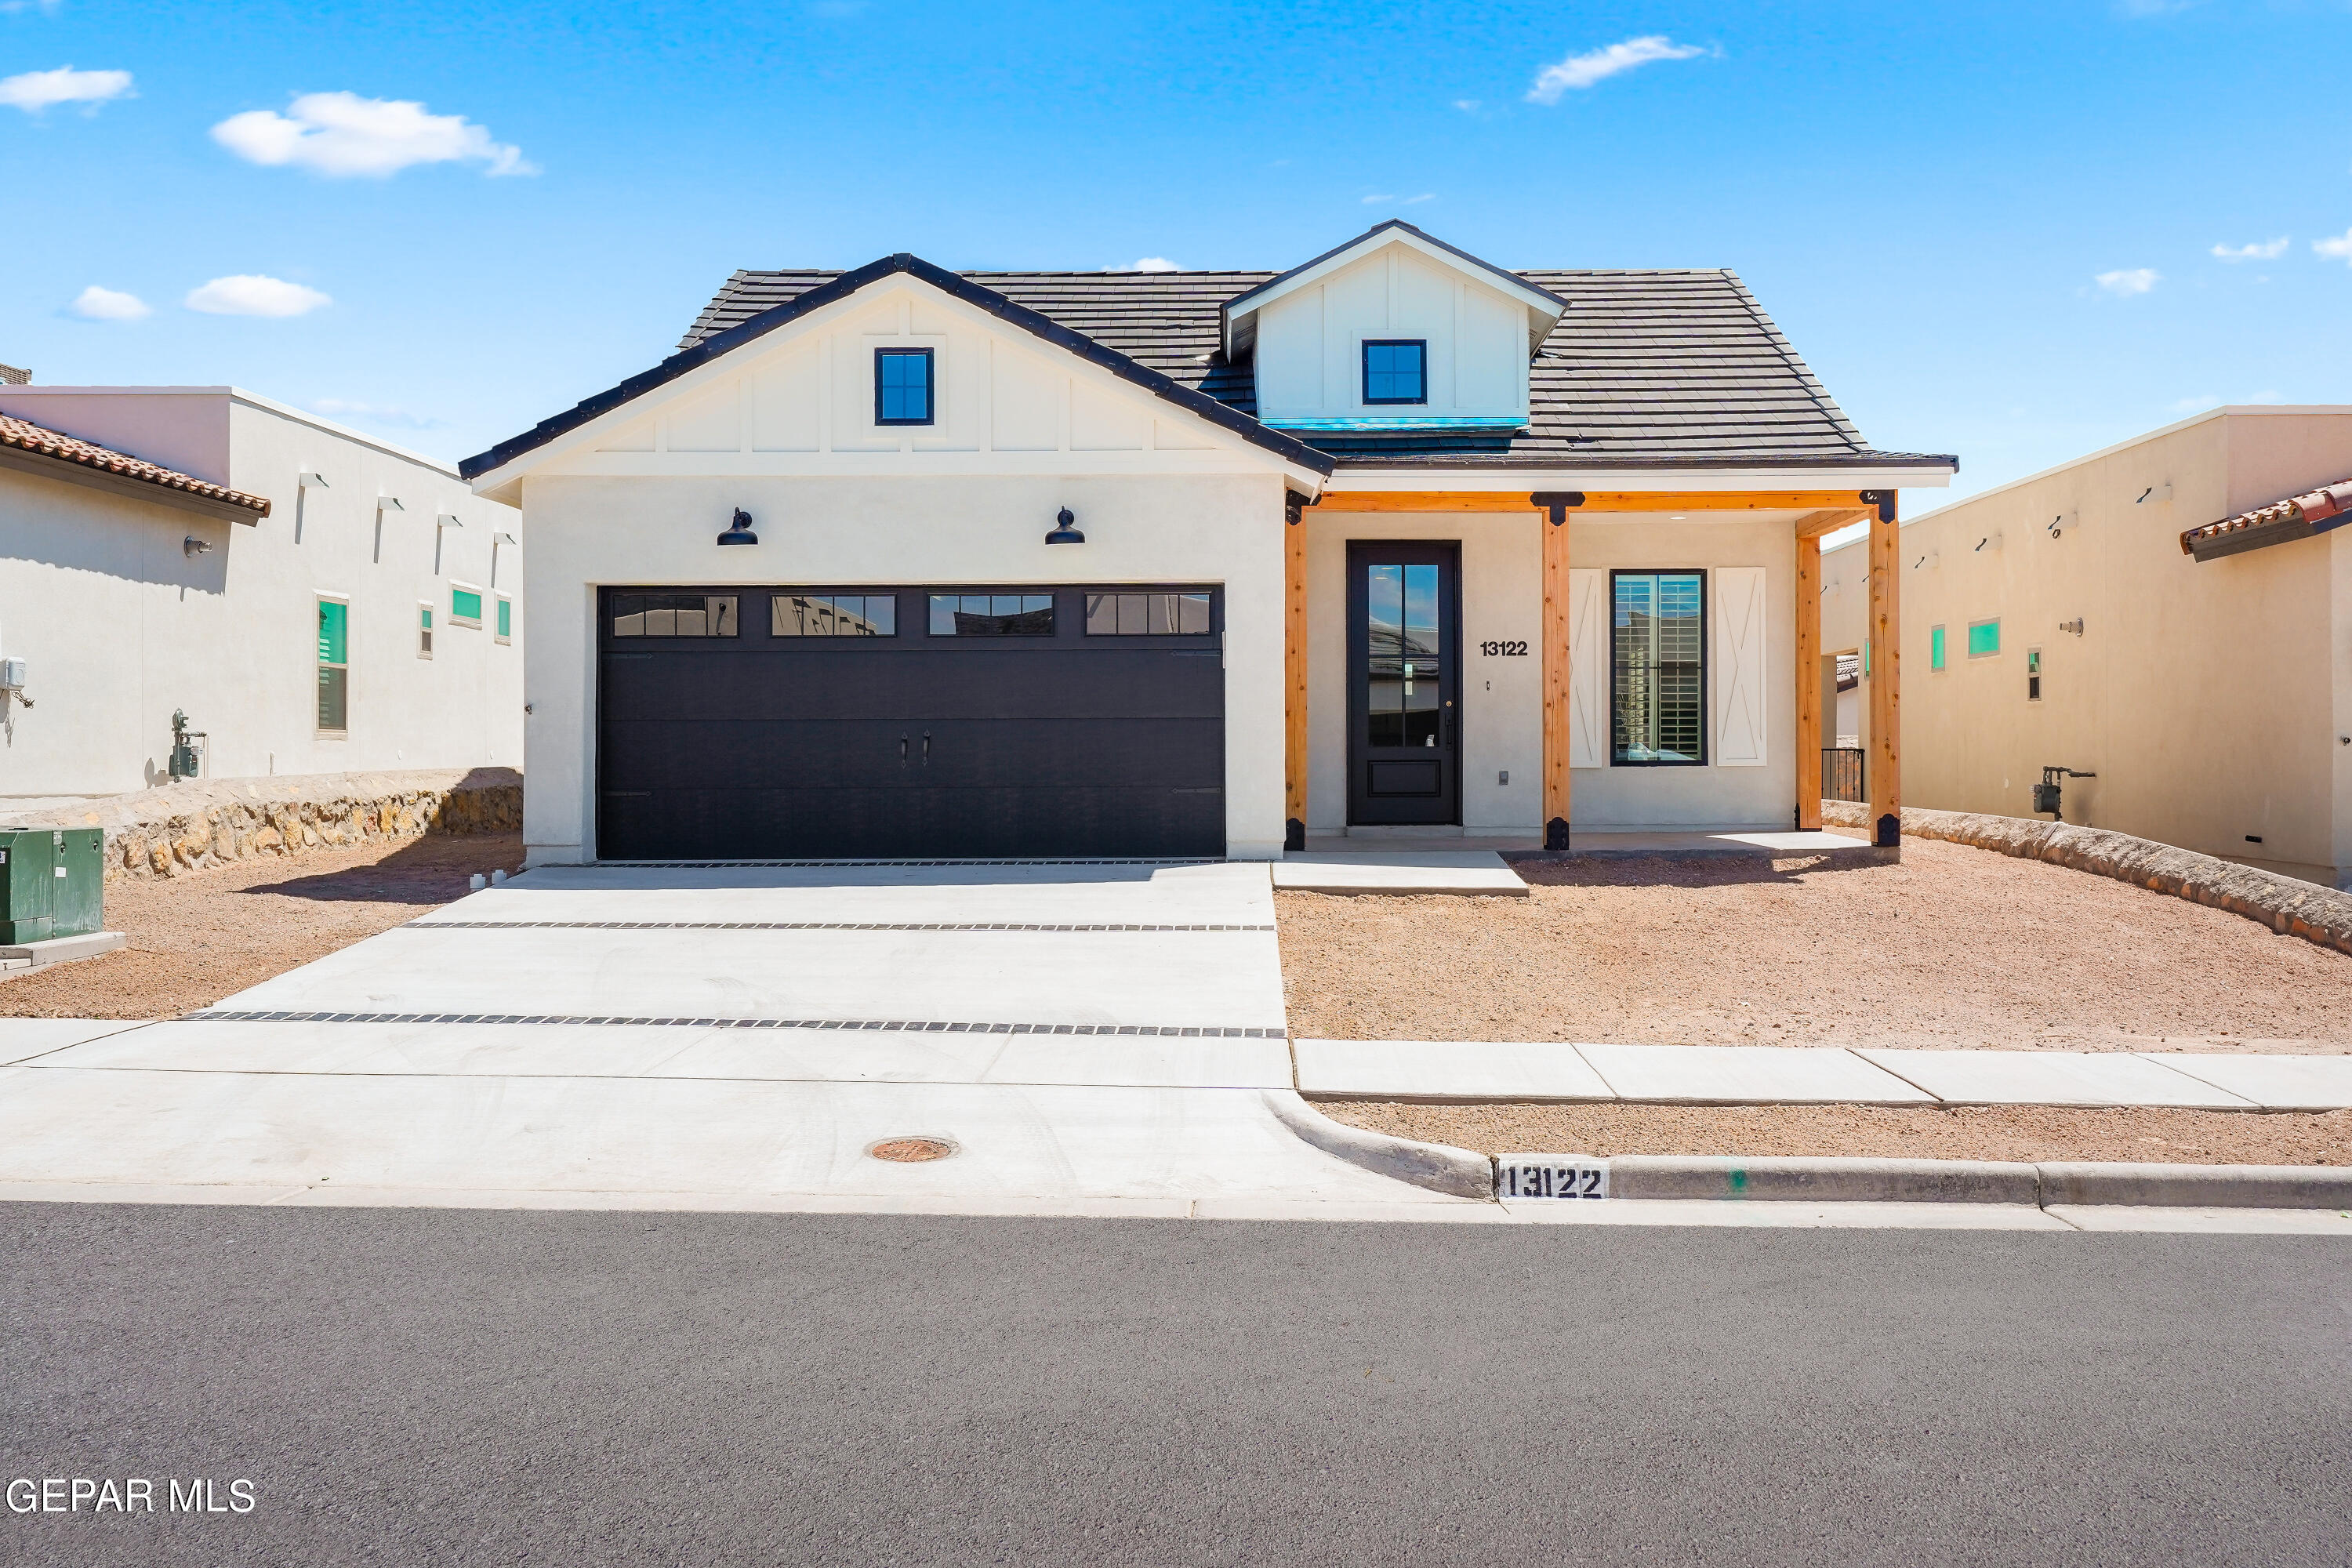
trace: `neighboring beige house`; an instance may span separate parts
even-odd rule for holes
[[[1913,806],[2029,816],[2045,766],[2097,775],[2060,780],[2064,820],[2111,828],[2334,886],[2352,880],[2352,535],[2326,531],[2352,512],[2313,521],[2288,510],[2243,517],[2352,476],[2352,405],[2223,407],[1907,521],[1900,531],[1903,800]],[[1865,544],[1857,542],[1823,556],[1823,679],[1839,652],[1864,652]],[[1864,689],[1884,665],[1873,649],[1864,660]],[[1866,743],[1869,703],[1856,705]],[[2204,529],[2192,554],[2183,535]]]
[[[520,764],[523,721],[520,515],[473,494],[448,466],[233,387],[94,387],[0,384],[0,803],[114,795],[164,784],[173,773],[174,710],[204,735],[198,776],[225,777]]]

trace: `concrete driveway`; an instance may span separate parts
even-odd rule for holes
[[[0,1071],[0,1183],[197,1187],[270,1201],[791,1206],[814,1198],[951,1206],[1191,1213],[1201,1201],[1412,1204],[1449,1200],[1323,1152],[1298,1137],[1270,885],[1264,865],[1074,864],[535,870],[234,996],[204,1013],[58,1047],[35,1039]],[[867,1154],[877,1142],[915,1135],[950,1140],[960,1152],[929,1163],[889,1163]]]

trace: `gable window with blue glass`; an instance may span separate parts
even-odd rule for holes
[[[876,351],[876,424],[882,426],[926,426],[933,423],[933,351],[925,349],[879,349]]]
[[[1426,403],[1426,343],[1424,340],[1366,341],[1363,345],[1363,402],[1367,405],[1415,405]]]

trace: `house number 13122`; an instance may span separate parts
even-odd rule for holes
[[[1486,657],[1527,657],[1529,645],[1525,641],[1486,641],[1479,645],[1480,654]]]

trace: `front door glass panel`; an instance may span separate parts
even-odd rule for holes
[[[1369,744],[1377,748],[1398,747],[1436,748],[1441,743],[1443,659],[1439,566],[1434,563],[1370,563],[1366,564]]]

